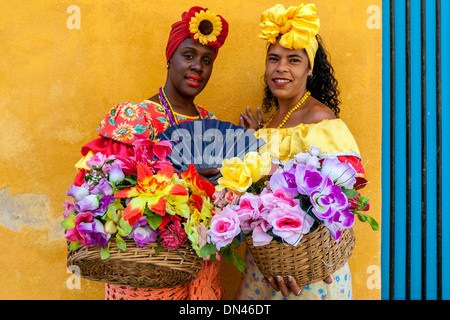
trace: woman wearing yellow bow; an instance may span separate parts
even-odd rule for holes
[[[351,133],[343,121],[338,118],[340,112],[337,85],[333,69],[318,35],[320,23],[316,7],[313,3],[285,9],[283,5],[278,4],[262,13],[260,26],[262,30],[260,37],[268,42],[265,78],[266,83],[265,96],[262,105],[264,112],[273,114],[265,122],[258,107],[256,120],[248,108],[246,113],[241,113],[240,126],[257,130],[256,134],[268,141],[261,152],[269,151],[272,157],[286,162],[299,152],[309,152],[311,145],[321,149],[321,157],[336,157],[341,161],[349,163],[358,171],[357,185],[365,182],[365,176],[358,147]],[[347,264],[323,281],[302,287],[293,278],[287,283],[276,275],[266,278],[258,269],[248,251],[246,257],[247,270],[243,276],[237,299],[281,299],[285,298],[310,300],[317,299],[352,299],[352,287],[350,270]]]

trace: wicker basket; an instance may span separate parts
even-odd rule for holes
[[[189,245],[184,245],[176,250],[164,250],[155,255],[157,243],[149,243],[144,247],[138,247],[133,240],[126,240],[126,251],[123,251],[118,248],[115,242],[111,242],[110,249],[110,257],[106,259],[102,260],[100,256],[100,246],[87,247],[81,246],[75,249],[68,251],[67,260],[67,266],[73,266],[74,265],[80,267],[80,276],[88,280],[105,282],[111,284],[142,288],[151,288],[155,289],[170,288],[188,283],[194,280],[202,266],[202,260]]]
[[[296,246],[278,242],[274,240],[269,244],[265,246],[253,246],[253,241],[250,235],[246,236],[246,242],[249,249],[259,270],[266,276],[282,276],[286,282],[289,275],[295,278],[298,284],[305,285],[321,281],[343,266],[349,259],[354,248],[355,242],[353,229],[347,229],[342,231],[342,236],[337,244],[326,227],[320,225],[315,231],[304,235],[300,243]]]

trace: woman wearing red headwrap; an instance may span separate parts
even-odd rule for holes
[[[228,34],[228,23],[220,16],[200,7],[193,7],[188,11],[183,13],[181,21],[173,23],[166,50],[167,66],[167,77],[164,86],[158,89],[158,94],[137,104],[130,102],[123,102],[113,107],[101,122],[98,128],[98,133],[100,137],[86,144],[81,150],[83,157],[76,165],[79,170],[76,183],[83,184],[85,172],[89,169],[86,165],[87,160],[98,152],[108,155],[133,156],[132,144],[136,139],[134,134],[136,133],[152,139],[172,125],[187,121],[198,119],[211,119],[215,116],[194,102],[195,97],[203,91],[212,73],[213,64],[217,56],[219,48],[223,45]],[[119,286],[106,284],[106,299],[147,299],[151,300],[212,299],[224,299],[225,295],[220,283],[218,264],[206,261],[196,280],[189,284],[170,289],[144,289]],[[203,170],[203,174],[209,173]]]

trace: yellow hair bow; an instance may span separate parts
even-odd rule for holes
[[[300,50],[305,49],[309,59],[311,69],[313,69],[315,55],[318,48],[318,43],[316,39],[320,26],[320,22],[315,4],[302,4],[297,7],[290,7],[286,10],[283,5],[278,4],[262,13],[260,25],[262,32],[259,37],[268,41],[269,44],[275,44],[279,36],[281,35],[279,42],[281,46],[293,50]]]

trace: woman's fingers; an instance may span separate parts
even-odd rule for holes
[[[331,284],[333,280],[332,280],[331,276],[329,276],[323,280],[326,284]]]
[[[269,283],[273,290],[278,291],[279,291],[279,288],[276,282],[272,276],[270,276],[263,279],[263,281],[267,283]]]
[[[248,105],[246,109],[247,111],[247,115],[250,119],[252,122],[257,123],[257,122],[254,117],[251,111],[249,106]]]
[[[288,276],[289,285],[291,290],[294,295],[299,296],[300,296],[304,288],[303,286],[298,285],[298,284],[295,278],[291,276]]]
[[[247,129],[253,129],[257,130],[263,127],[264,123],[265,123],[261,113],[262,112],[258,106],[256,114],[257,114],[256,120],[250,109],[248,106],[246,108],[247,114],[246,114],[242,112],[240,114],[240,118],[239,125]]]
[[[282,294],[285,297],[289,296],[291,292],[287,286],[282,276],[277,276],[277,283],[280,290],[279,290]]]
[[[288,297],[291,294],[295,294],[293,295],[300,296],[304,290],[304,286],[299,285],[296,280],[292,276],[288,276],[288,282],[287,284],[283,278],[284,277],[279,276],[275,277],[275,278],[271,276],[263,278],[262,282],[267,283],[269,283],[273,290],[280,292],[284,297]]]
[[[264,122],[260,109],[260,107],[257,108],[257,113],[258,125],[262,127],[264,123]]]
[[[250,119],[250,117],[241,112],[240,122],[241,126],[247,129],[254,129],[256,125],[256,123]]]

